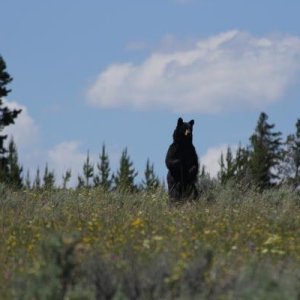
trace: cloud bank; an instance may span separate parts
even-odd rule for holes
[[[87,92],[88,103],[93,106],[101,108],[127,108],[139,110],[152,110],[156,109],[184,113],[219,113],[239,109],[260,109],[281,99],[287,90],[294,81],[300,68],[300,38],[293,36],[276,36],[256,37],[244,32],[233,30],[205,39],[200,40],[188,49],[165,53],[155,52],[138,65],[128,62],[109,65],[98,77]]]

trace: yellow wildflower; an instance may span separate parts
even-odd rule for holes
[[[278,243],[281,241],[281,237],[279,235],[275,234],[271,235],[264,243],[264,245],[270,245]]]
[[[136,219],[132,221],[131,226],[137,228],[142,226],[143,224],[143,223],[142,219],[138,217],[137,219],[136,217]]]

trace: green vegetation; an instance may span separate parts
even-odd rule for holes
[[[21,111],[16,109],[12,110],[7,107],[4,103],[4,99],[11,91],[6,86],[13,80],[9,74],[6,70],[6,64],[4,60],[0,54],[0,182],[7,182],[7,178],[10,177],[11,173],[13,173],[16,171],[10,169],[7,153],[8,151],[4,144],[5,140],[7,139],[7,135],[1,134],[4,129],[8,126],[14,123],[15,117],[16,119]],[[12,147],[16,146],[11,141],[10,146]],[[9,149],[13,151],[16,149]]]
[[[296,133],[289,135],[283,144],[281,133],[274,130],[275,124],[268,124],[268,115],[261,113],[254,133],[249,140],[251,144],[245,147],[240,145],[235,154],[229,146],[226,156],[221,155],[218,179],[211,179],[204,166],[200,167],[199,182],[200,199],[196,202],[170,204],[166,193],[154,170],[154,165],[147,160],[144,177],[139,185],[134,182],[138,174],[126,148],[122,153],[118,170],[112,174],[104,143],[95,169],[88,152],[76,189],[67,189],[73,171],[69,168],[62,176],[62,185],[58,187],[54,173],[46,164],[43,175],[38,167],[33,179],[27,170],[25,178],[18,160],[17,147],[12,138],[7,148],[5,143],[7,136],[0,135],[0,299],[47,299],[51,300],[70,299],[228,299],[300,299],[300,196],[299,192],[300,174],[300,119],[296,120]],[[21,110],[10,110],[5,105],[4,99],[10,91],[5,87],[13,80],[6,71],[5,63],[0,55],[0,134],[7,125],[13,124]]]
[[[160,190],[152,193],[121,194],[117,192],[105,192],[101,189],[53,190],[41,189],[37,191],[24,190],[14,191],[1,186],[0,213],[0,299],[292,299],[299,299],[300,291],[300,195],[287,188],[274,189],[260,193],[229,183],[225,186],[217,185],[205,192],[199,202],[169,205],[166,193]]]

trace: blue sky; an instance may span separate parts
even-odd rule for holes
[[[194,141],[199,157],[213,175],[217,171],[220,152],[229,145],[234,148],[240,141],[244,146],[254,130],[259,113],[264,110],[269,116],[269,121],[276,124],[276,128],[286,134],[294,132],[296,120],[300,117],[300,21],[299,16],[300,4],[299,0],[254,0],[250,1],[234,0],[109,0],[54,0],[50,1],[26,0],[1,0],[0,52],[7,64],[8,71],[14,79],[10,87],[12,91],[6,100],[9,105],[22,107],[23,111],[15,125],[8,128],[8,133],[13,134],[17,143],[20,159],[25,169],[35,170],[37,166],[43,167],[47,161],[51,170],[55,169],[58,180],[65,169],[71,168],[75,182],[88,150],[95,164],[104,141],[108,150],[113,171],[117,168],[121,152],[126,147],[141,178],[148,157],[154,163],[156,172],[162,177],[166,176],[165,157],[178,117],[195,120]]]

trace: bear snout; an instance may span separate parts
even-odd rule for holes
[[[190,129],[186,129],[184,135],[187,136],[191,135],[191,130]]]

